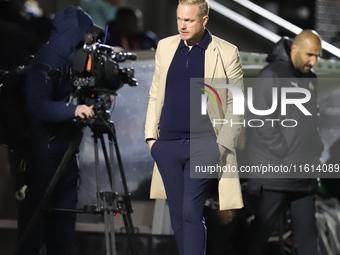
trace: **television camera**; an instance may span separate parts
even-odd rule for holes
[[[139,85],[134,77],[134,71],[133,67],[119,67],[119,62],[123,62],[126,60],[136,60],[136,55],[129,52],[115,52],[113,47],[96,42],[90,45],[86,45],[82,48],[76,51],[74,58],[73,69],[73,85],[77,87],[77,91],[80,90],[79,96],[77,97],[78,103],[95,106],[93,107],[95,114],[94,118],[99,117],[104,117],[105,121],[109,119],[109,110],[112,105],[111,95],[116,95],[116,91],[126,84],[132,87]]]

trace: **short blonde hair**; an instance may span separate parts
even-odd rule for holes
[[[198,5],[198,11],[199,11],[198,15],[203,16],[207,16],[209,13],[209,5],[208,0],[179,0],[179,3],[177,4],[188,5]]]

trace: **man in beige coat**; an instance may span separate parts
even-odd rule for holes
[[[156,161],[151,184],[151,198],[167,198],[169,206],[172,226],[174,230],[179,250],[181,255],[199,255],[205,253],[205,229],[203,217],[203,208],[210,182],[203,178],[190,178],[190,162],[193,156],[192,147],[190,149],[190,119],[188,115],[190,106],[187,102],[191,99],[189,94],[190,78],[204,78],[204,83],[214,88],[216,84],[231,84],[243,91],[241,63],[236,46],[212,35],[205,27],[208,20],[208,0],[180,0],[177,10],[177,22],[179,35],[166,38],[159,42],[156,54],[156,67],[150,92],[145,129],[145,138],[150,148],[152,156]],[[215,88],[220,98],[220,104],[215,104],[213,98],[207,96],[206,106],[208,114],[206,118],[202,117],[203,124],[201,128],[206,143],[213,146],[214,153],[218,152],[217,161],[222,166],[226,166],[230,169],[237,169],[235,148],[238,136],[242,127],[243,115],[233,115],[233,96],[231,91],[221,88]],[[243,205],[239,181],[237,172],[219,172],[219,197],[221,210],[241,208]],[[213,124],[215,119],[225,120],[226,124]],[[208,162],[216,162],[214,158]]]

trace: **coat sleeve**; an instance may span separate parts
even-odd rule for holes
[[[282,133],[279,125],[277,120],[281,120],[279,110],[280,112],[280,100],[279,101],[276,110],[272,113],[268,115],[251,115],[258,119],[263,121],[264,125],[259,128],[255,128],[255,134],[261,143],[274,155],[279,158],[284,158],[288,153],[288,146]],[[255,109],[260,110],[267,110],[271,108],[273,103],[273,89],[275,86],[278,90],[278,97],[280,98],[280,79],[276,77],[273,71],[264,69],[260,74],[256,80],[254,84],[253,93],[253,105]],[[269,120],[276,120],[274,121],[267,121]]]
[[[157,132],[159,124],[156,115],[156,101],[161,70],[160,65],[160,59],[161,45],[161,41],[158,46],[156,51],[155,62],[155,73],[153,77],[152,84],[149,93],[149,100],[146,117],[145,130],[145,140],[148,139],[157,139],[158,135],[158,132]]]
[[[233,115],[233,95],[230,90],[226,90],[227,94],[227,99],[226,106],[224,109],[224,119],[228,120],[228,123],[223,125],[217,137],[217,142],[223,146],[233,152],[237,143],[237,140],[242,128],[242,123],[244,119],[244,115]],[[242,67],[239,54],[237,48],[233,46],[233,49],[224,65],[225,70],[227,78],[227,83],[235,86],[239,88],[243,92],[244,88],[243,81],[243,74]],[[230,125],[232,120],[233,125]]]
[[[51,80],[42,72],[37,70],[32,70],[27,76],[25,86],[28,109],[34,116],[41,120],[49,122],[56,122],[65,121],[71,119],[75,117],[75,113],[76,105],[69,104],[63,101],[53,101],[54,93],[53,84]]]

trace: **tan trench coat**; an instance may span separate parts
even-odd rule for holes
[[[167,74],[168,70],[181,39],[179,35],[170,37],[166,38],[160,41],[156,52],[155,63],[156,63],[155,72],[150,90],[149,100],[145,128],[145,139],[150,138],[158,139],[159,131],[158,127],[164,101]],[[243,90],[243,83],[242,79],[243,75],[242,68],[237,48],[233,45],[219,38],[213,36],[205,53],[205,83],[214,87],[215,83],[221,84],[221,79],[216,82],[216,78],[225,78],[224,84],[232,84],[239,87]],[[219,192],[220,210],[236,209],[243,207],[240,185],[237,173],[226,173],[220,174],[219,185]],[[216,125],[215,132],[217,136],[217,142],[229,150],[221,160],[220,165],[224,165],[237,166],[235,147],[237,142],[238,136],[242,128],[242,124],[236,125],[225,124],[223,125]],[[207,109],[211,122],[214,119],[224,119],[235,122],[243,122],[243,115],[232,115],[233,104],[233,100],[231,92],[225,89],[216,89],[221,98],[222,104],[215,105],[212,99],[208,95],[207,104]],[[162,179],[157,167],[155,163],[152,178],[150,198],[154,199],[158,198],[165,199],[166,195]]]

